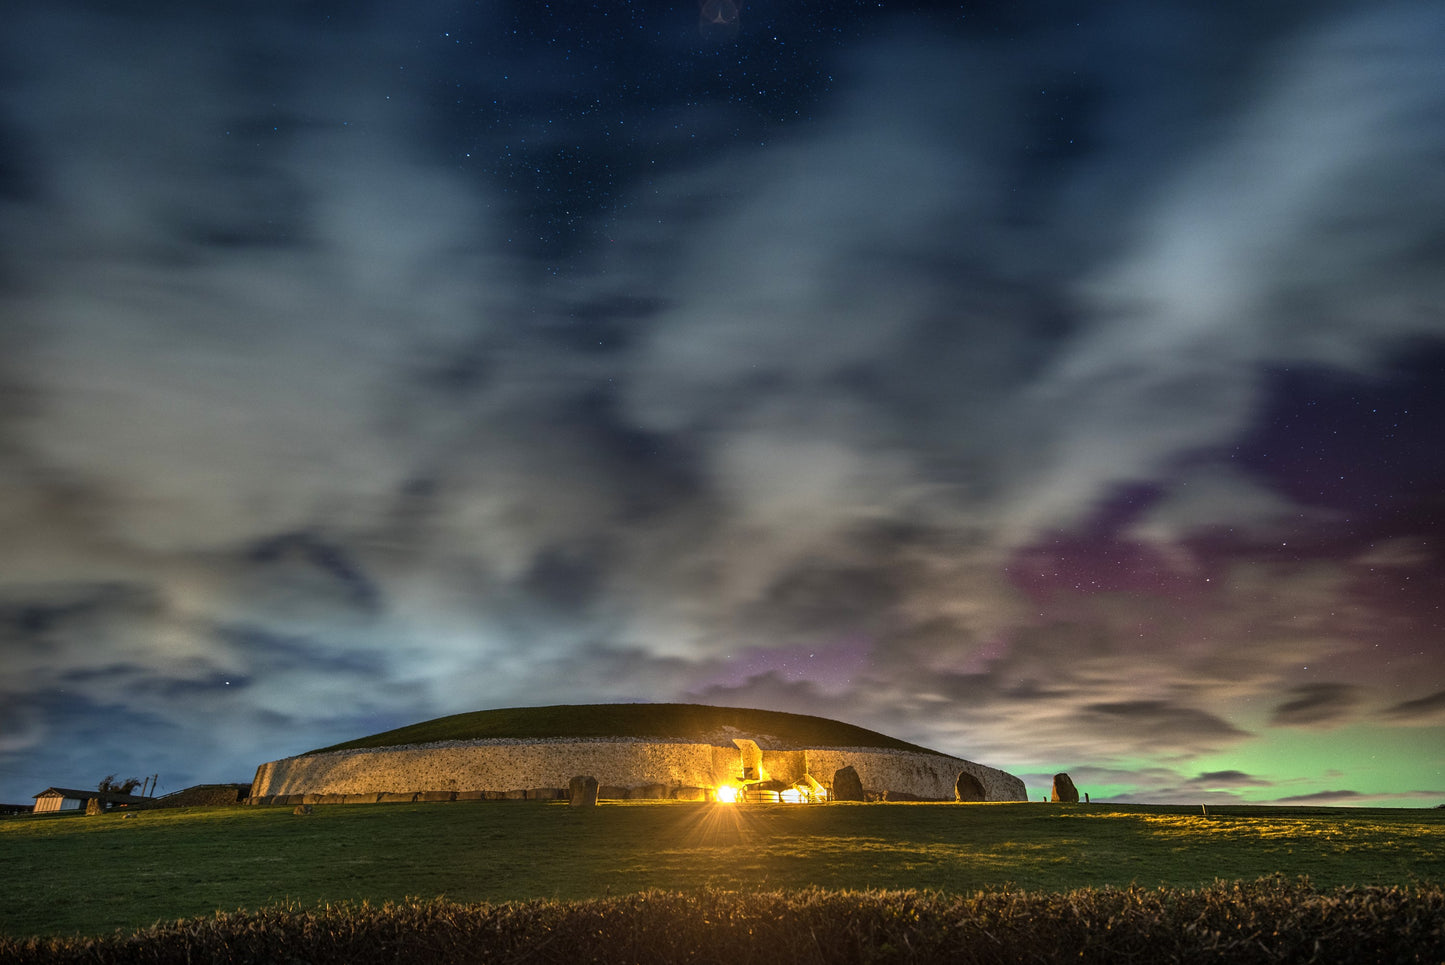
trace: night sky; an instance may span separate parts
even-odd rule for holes
[[[793,0],[444,2],[21,0],[0,29],[0,798],[21,804],[45,788],[159,773],[159,790],[251,778],[257,763],[436,716],[495,707],[614,701],[689,701],[835,717],[1019,774],[1036,801],[1059,769],[1099,801],[1436,805],[1445,797],[1445,8],[1438,0],[864,3]]]

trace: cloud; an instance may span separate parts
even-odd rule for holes
[[[1187,778],[1176,769],[1158,766],[1110,768],[1086,765],[1064,767],[1081,791],[1089,790],[1094,802],[1190,805],[1205,804],[1223,806],[1250,802],[1242,791],[1257,787],[1273,787],[1271,781],[1234,771],[1213,772]],[[1032,788],[1048,789],[1052,779],[1051,773],[1021,775]]]
[[[58,56],[72,47],[127,51],[135,57],[64,55],[75,71],[32,68],[27,94],[28,146],[43,167],[46,189],[31,211],[45,214],[35,225],[16,224],[5,240],[6,256],[24,277],[24,362],[14,373],[36,407],[7,434],[42,486],[81,490],[105,507],[90,521],[107,536],[146,550],[191,550],[329,522],[351,526],[375,516],[449,427],[436,418],[409,424],[397,409],[409,374],[480,328],[497,259],[486,251],[485,199],[450,171],[404,148],[402,107],[379,108],[363,82],[328,106],[353,122],[314,117],[309,86],[334,66],[338,78],[357,73],[321,49],[310,68],[288,65],[274,104],[225,74],[226,50],[213,62],[143,53],[191,48],[187,27],[57,17],[36,23],[37,43]],[[98,30],[119,30],[127,42],[96,44]],[[269,147],[260,160],[246,137],[264,137]],[[123,110],[106,98],[115,90],[131,91]]]
[[[1234,527],[1262,536],[1288,533],[1299,525],[1302,509],[1264,484],[1231,467],[1210,467],[1190,474],[1172,488],[1129,529],[1130,535],[1153,544],[1169,547],[1193,535]]]
[[[1392,540],[1386,540],[1370,547],[1368,551],[1361,555],[1356,562],[1360,567],[1395,569],[1393,568],[1409,569],[1432,562],[1435,557],[1433,550],[1428,544],[1416,538],[1401,538]]]
[[[1442,134],[1423,119],[1439,112],[1445,97],[1428,79],[1445,24],[1440,11],[1424,3],[1392,3],[1335,19],[1262,53],[1261,87],[1216,142],[1181,166],[1130,217],[1131,237],[1117,257],[1105,260],[1076,286],[1091,320],[1029,390],[1030,404],[1054,417],[1029,480],[1010,503],[1010,527],[1066,526],[1113,484],[1158,477],[1181,455],[1218,446],[1245,426],[1258,398],[1262,365],[1312,363],[1359,371],[1373,371],[1384,354],[1411,336],[1441,335],[1441,320],[1424,306],[1439,301],[1439,281],[1421,281],[1430,240],[1438,230],[1445,187],[1429,158],[1440,151]]]
[[[1361,688],[1352,685],[1338,684],[1312,684],[1293,688],[1289,692],[1289,698],[1275,707],[1271,717],[1271,724],[1275,726],[1330,728],[1349,721],[1362,701]]]
[[[1413,726],[1434,726],[1445,723],[1445,690],[1425,697],[1401,702],[1386,709],[1382,714],[1385,719],[1395,723]]]
[[[1356,801],[1366,796],[1357,791],[1343,790],[1331,790],[1299,795],[1288,796],[1277,799],[1274,803],[1279,804],[1336,804]]]
[[[1085,723],[1108,732],[1123,730],[1138,733],[1159,753],[1168,754],[1170,750],[1196,752],[1201,749],[1225,746],[1248,737],[1248,733],[1214,715],[1200,709],[1178,706],[1159,701],[1144,701],[1140,700],[1091,704],[1084,708]]]
[[[1445,792],[1420,790],[1396,792],[1361,792],[1341,789],[1290,796],[1262,803],[1273,805],[1367,807],[1428,807],[1445,797]]]
[[[47,737],[38,709],[18,700],[11,699],[0,712],[0,754],[16,754],[29,748],[37,746]]]
[[[1212,788],[1235,787],[1259,787],[1270,786],[1270,782],[1236,770],[1224,770],[1226,771],[1205,772],[1187,780],[1186,785]]]
[[[1163,796],[1258,786],[1236,772],[1173,768],[1267,733],[1261,715],[1284,727],[1332,727],[1439,656],[1412,644],[1379,669],[1368,636],[1400,611],[1360,592],[1371,565],[1403,580],[1434,564],[1412,533],[1339,535],[1337,515],[1302,505],[1233,453],[1280,365],[1378,375],[1400,340],[1442,334],[1432,241],[1441,225],[1439,87],[1429,83],[1443,18],[1429,3],[1387,3],[1338,18],[1276,12],[1263,32],[1151,3],[980,42],[971,30],[889,22],[802,72],[777,62],[792,115],[716,59],[700,60],[626,104],[573,113],[577,93],[525,45],[476,20],[474,57],[421,58],[409,38],[442,35],[455,14],[436,8],[331,24],[324,36],[286,15],[255,11],[254,31],[47,7],[4,42],[11,69],[0,96],[20,178],[0,186],[0,471],[20,483],[0,491],[5,747],[32,755],[80,734],[60,717],[96,713],[145,738],[204,730],[219,711],[240,722],[205,747],[226,768],[445,713],[518,703],[688,697],[833,715],[972,758],[1040,770],[1076,760]],[[1436,722],[1438,697],[1387,709],[1392,723]],[[1290,689],[1303,665],[1321,669],[1321,683]]]

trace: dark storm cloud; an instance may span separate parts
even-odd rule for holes
[[[1300,795],[1293,795],[1280,798],[1274,803],[1281,804],[1335,804],[1357,800],[1362,796],[1359,792],[1351,790],[1333,790]]]
[[[1386,707],[1384,722],[1438,725],[1439,647],[1423,586],[1439,570],[1438,455],[1426,442],[1441,400],[1428,361],[1445,333],[1437,255],[1445,219],[1438,55],[1445,19],[1430,3],[1210,8],[1128,2],[1097,13],[883,12],[739,7],[727,45],[703,47],[691,8],[597,12],[501,4],[471,11],[263,7],[186,17],[63,6],[27,14],[6,37],[0,170],[0,462],[4,641],[7,769],[43,786],[40,760],[72,735],[60,718],[115,707],[116,731],[156,740],[232,721],[205,749],[228,780],[261,760],[439,714],[510,704],[686,697],[842,716],[933,747],[1042,773],[1074,760],[1122,785],[1125,762],[1179,762]],[[1136,786],[1165,797],[1260,785],[1227,769],[1187,778],[1170,767],[1135,767]]]
[[[1246,737],[1246,733],[1214,715],[1194,708],[1172,706],[1159,701],[1131,701],[1090,705],[1085,708],[1084,724],[1107,735],[1115,731],[1131,735],[1127,738],[1145,743],[1161,755],[1167,755],[1172,751],[1196,752],[1199,748],[1225,746]]]
[[[252,672],[292,672],[307,669],[335,678],[350,676],[359,681],[376,678],[386,670],[386,662],[380,654],[353,650],[331,650],[315,641],[271,633],[257,627],[236,625],[217,628],[216,636],[244,653]]]
[[[1235,770],[1202,773],[1188,780],[1185,784],[1210,788],[1251,787],[1269,786],[1270,782]]]
[[[1275,707],[1271,717],[1271,723],[1278,726],[1329,728],[1345,722],[1352,718],[1362,699],[1361,688],[1345,684],[1313,684],[1293,688],[1286,694],[1289,698]]]
[[[300,592],[307,597],[337,595],[347,604],[364,609],[374,609],[378,604],[379,590],[343,549],[329,544],[314,534],[303,533],[284,533],[265,539],[253,546],[247,555],[247,560],[266,572],[267,578],[295,587],[298,583],[307,584]]]
[[[1406,724],[1424,726],[1438,725],[1445,717],[1445,690],[1421,698],[1398,703],[1385,710],[1382,715],[1386,720]]]
[[[1230,805],[1245,801],[1240,789],[1272,787],[1273,781],[1251,777],[1239,772],[1221,772],[1217,778],[1205,774],[1190,779],[1175,769],[1158,766],[1128,769],[1066,764],[1065,769],[1082,793],[1088,793],[1094,802],[1204,805]],[[1052,784],[1052,772],[1022,775],[1030,788],[1036,790],[1032,797],[1047,796]],[[1129,789],[1121,793],[1120,787]]]

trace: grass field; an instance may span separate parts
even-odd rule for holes
[[[579,811],[557,802],[461,802],[446,804],[335,805],[299,817],[283,806],[137,812],[136,817],[35,816],[0,820],[0,932],[11,936],[89,934],[148,926],[159,921],[287,902],[306,907],[332,902],[443,897],[462,903],[541,898],[582,899],[657,889],[754,892],[805,888],[934,890],[959,894],[1006,886],[1045,893],[1108,885],[1196,887],[1213,881],[1307,875],[1316,886],[1445,883],[1445,810],[1229,808],[1205,816],[1185,808],[1024,803],[983,805],[895,804],[736,807],[666,802],[616,803]]]

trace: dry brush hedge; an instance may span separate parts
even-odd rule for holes
[[[277,907],[158,925],[142,932],[87,939],[0,939],[0,961],[11,963],[261,963],[296,961],[352,965],[426,961],[458,963],[716,963],[720,965],[789,962],[848,963],[1142,962],[1321,963],[1445,961],[1445,890],[1438,886],[1313,889],[1307,881],[1269,878],[1250,883],[1219,883],[1204,889],[1092,889],[1065,893],[985,892],[970,897],[910,892],[851,892],[812,890],[787,893],[651,892],[576,902],[539,901],[467,906],[432,899],[375,906]]]

